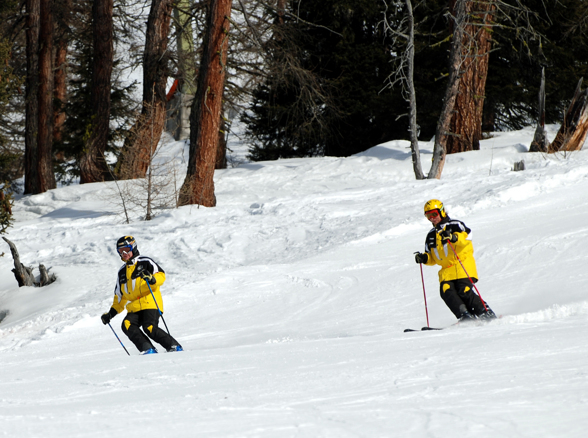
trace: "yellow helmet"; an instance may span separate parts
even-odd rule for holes
[[[434,210],[438,210],[441,217],[443,218],[447,217],[446,212],[445,212],[443,203],[439,200],[435,199],[430,199],[424,206],[424,211],[425,215],[428,211]]]

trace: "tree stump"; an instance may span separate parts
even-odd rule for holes
[[[578,83],[574,95],[566,113],[562,124],[554,140],[550,143],[547,141],[544,129],[545,111],[545,84],[544,72],[542,72],[542,77],[539,95],[539,120],[533,141],[530,147],[530,152],[545,152],[549,153],[564,152],[569,152],[581,150],[588,134],[588,89],[581,91],[582,77]]]
[[[12,270],[20,287],[25,286],[33,286],[35,278],[32,272],[32,268],[24,266],[20,261],[20,257],[16,247],[12,242],[5,237],[1,237],[6,241],[10,248],[14,261],[14,268]]]
[[[45,286],[57,280],[55,274],[49,274],[48,271],[43,264],[39,264],[40,277],[40,281],[36,283],[33,273],[33,268],[24,266],[20,261],[20,257],[15,244],[5,237],[1,237],[6,241],[10,248],[14,261],[14,268],[12,270],[19,285],[19,287],[26,286]]]
[[[561,151],[569,152],[573,151],[577,151],[581,149],[588,134],[588,89],[582,91],[581,86],[583,78],[579,81],[573,97],[562,124],[554,140],[548,147],[548,152],[553,153]]]
[[[44,286],[50,284],[56,280],[56,278],[55,274],[49,274],[47,269],[46,268],[43,264],[40,264],[39,267],[40,275],[39,286]]]

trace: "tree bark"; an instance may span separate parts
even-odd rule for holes
[[[54,96],[55,102],[54,115],[53,138],[54,144],[61,143],[63,138],[62,130],[66,117],[65,111],[63,109],[66,102],[67,90],[66,86],[67,70],[67,47],[68,41],[65,35],[61,35],[55,45],[55,64],[54,87]]]
[[[229,19],[231,12],[232,0],[211,0],[208,15],[205,41],[200,66],[197,90],[193,103],[190,121],[191,128],[189,161],[187,174],[180,192],[178,205],[196,204],[211,207],[216,206],[216,200],[213,181],[219,136],[228,44]]]
[[[71,19],[73,6],[71,0],[55,0],[55,22],[54,43],[55,47],[54,74],[54,113],[53,136],[53,152],[55,160],[61,162],[65,161],[65,155],[62,148],[63,134],[63,129],[66,118],[65,108],[67,97],[67,77],[68,55],[68,44],[70,40],[71,32]]]
[[[38,131],[38,117],[39,67],[39,40],[40,18],[40,0],[26,0],[26,44],[27,66],[25,96],[26,102],[25,139],[25,183],[24,194],[40,193],[38,185],[38,167],[37,169],[38,155],[37,135]]]
[[[461,55],[463,60],[459,81],[459,86],[450,126],[451,135],[447,140],[447,154],[479,149],[479,144],[482,134],[482,120],[486,81],[489,62],[489,54],[491,46],[491,35],[489,26],[493,18],[493,12],[495,8],[494,0],[488,0],[483,1],[475,0],[466,2],[467,23],[464,30]],[[454,10],[456,0],[452,0]]]
[[[27,15],[26,19],[27,59],[26,100],[25,143],[25,194],[33,194],[42,193],[56,186],[52,165],[53,104],[53,35],[52,0],[25,0]]]
[[[284,24],[284,19],[286,12],[286,0],[277,0],[276,8],[277,10],[277,24],[282,25]]]
[[[166,115],[166,84],[169,73],[167,68],[168,60],[167,49],[173,0],[152,0],[147,26],[145,49],[143,57],[143,101],[141,113],[125,141],[121,154],[121,158],[117,166],[117,176],[121,179],[132,179],[145,177],[148,166],[162,134]]]
[[[221,117],[219,131],[219,142],[217,148],[216,158],[215,163],[215,169],[227,169],[227,160],[226,156],[227,146],[227,135],[226,131],[227,127],[227,124],[221,113]]]
[[[39,56],[39,116],[37,145],[38,149],[38,189],[40,193],[56,187],[55,176],[53,170],[53,158],[52,154],[53,140],[53,124],[54,120],[53,107],[54,74],[53,33],[54,29],[53,16],[53,0],[40,0]]]
[[[109,170],[104,155],[108,142],[111,101],[111,77],[113,66],[113,0],[94,0],[92,11],[93,47],[92,98],[94,113],[91,121],[91,125],[88,129],[90,135],[79,162],[80,168],[80,183],[89,183],[103,181],[111,179]]]

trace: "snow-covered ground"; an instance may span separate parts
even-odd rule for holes
[[[12,259],[6,242],[0,262],[0,309],[11,312],[0,325],[0,437],[147,437],[433,437],[584,437],[588,426],[588,277],[586,247],[588,240],[588,151],[553,156],[527,153],[534,129],[500,134],[482,142],[482,150],[449,156],[441,180],[415,181],[407,141],[390,142],[353,157],[298,159],[246,164],[216,173],[217,208],[189,206],[165,211],[151,221],[123,224],[112,203],[112,183],[64,187],[39,195],[19,198],[14,207],[16,220],[7,237],[16,244],[24,264],[49,266],[59,280],[45,288],[18,288],[12,273]],[[451,216],[462,220],[472,229],[480,279],[479,292],[502,318],[484,326],[452,327],[444,331],[404,333],[404,328],[426,326],[422,278],[412,253],[422,250],[429,226],[421,209],[430,197],[443,200]],[[130,233],[136,237],[141,253],[155,258],[167,272],[163,288],[166,325],[187,351],[140,356],[120,329],[121,314],[111,324],[131,354],[127,355],[100,315],[109,309],[119,260],[114,249],[117,238]],[[424,280],[431,326],[449,326],[455,319],[438,295],[437,268],[424,267]],[[421,143],[424,170],[428,172],[432,144]],[[525,159],[526,171],[512,172],[513,163]],[[169,143],[169,154],[177,154],[183,144]]]

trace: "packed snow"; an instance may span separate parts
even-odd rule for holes
[[[153,220],[143,222],[136,211],[127,225],[120,214],[114,183],[74,185],[31,196],[18,196],[14,206],[15,222],[6,236],[15,244],[25,265],[37,268],[41,262],[57,276],[57,282],[43,288],[17,287],[9,247],[3,240],[0,261],[0,311],[9,311],[0,325],[0,437],[122,437],[277,438],[288,437],[437,437],[585,437],[588,426],[588,316],[586,243],[588,239],[588,150],[567,154],[528,153],[533,127],[516,132],[498,133],[481,143],[481,150],[448,156],[441,180],[415,180],[407,141],[393,141],[348,158],[325,157],[250,163],[215,172],[217,208],[190,206],[160,210]],[[112,326],[131,356],[99,317],[110,308],[119,261],[115,248],[116,239],[127,234],[135,236],[141,254],[154,258],[167,273],[163,291],[166,323],[172,335],[182,343],[185,352],[141,356],[121,330],[122,314],[113,319]],[[423,204],[431,198],[442,199],[451,217],[464,221],[471,229],[480,279],[477,290],[501,318],[482,326],[452,326],[456,319],[439,297],[437,268],[416,265],[413,253],[422,250],[430,225],[423,215]],[[161,155],[175,159],[181,184],[188,150],[183,142],[164,142]],[[423,169],[429,171],[433,143],[421,142]],[[431,327],[449,327],[440,331],[404,333],[404,329],[427,326],[427,311]],[[523,160],[527,170],[513,172],[514,163]]]

